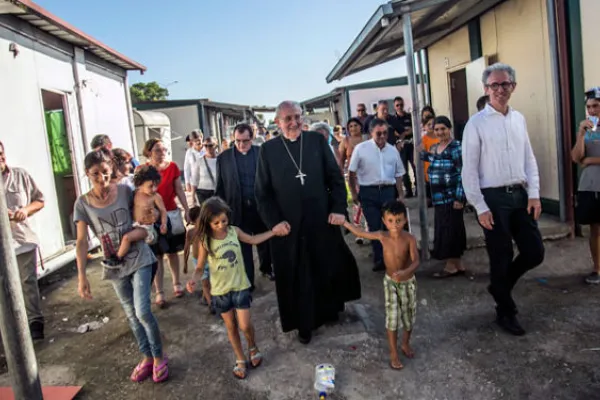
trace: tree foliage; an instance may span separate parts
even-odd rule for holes
[[[169,95],[168,89],[161,87],[156,81],[145,83],[141,82],[133,84],[130,88],[130,91],[132,103],[166,100]]]
[[[265,120],[264,115],[265,114],[260,113],[256,113],[256,118],[260,121],[264,123]]]

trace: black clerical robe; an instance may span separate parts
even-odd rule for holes
[[[344,214],[347,207],[345,182],[332,152],[323,136],[318,133],[304,131],[298,139],[292,142],[280,136],[263,144],[260,150],[255,187],[255,192],[259,214],[269,229],[286,220],[291,226],[290,235],[283,237],[274,237],[271,242],[280,317],[283,331],[315,329],[324,323],[335,319],[346,301],[359,299],[361,295],[360,281],[356,262],[342,235],[340,227],[328,224],[329,213]],[[297,176],[299,166],[305,175],[303,184]],[[284,145],[284,140],[296,164],[292,160]],[[302,166],[299,160],[302,145]]]

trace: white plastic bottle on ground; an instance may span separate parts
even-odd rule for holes
[[[335,369],[333,365],[329,364],[320,364],[315,367],[315,378],[314,389],[318,392],[320,400],[326,399],[327,395],[332,393],[334,389],[335,385]]]

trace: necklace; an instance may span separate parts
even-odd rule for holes
[[[110,196],[111,189],[110,187],[105,190],[103,189],[100,194],[101,195],[96,194],[93,189],[90,192],[91,196],[98,201],[102,203],[104,203],[108,200]]]
[[[299,165],[297,164],[290,151],[283,137],[283,135],[281,136],[282,142],[291,160],[298,171],[298,174],[294,177],[300,180],[301,185],[304,185],[304,179],[307,175],[302,172],[303,149],[303,136],[301,132],[300,137],[300,154]]]

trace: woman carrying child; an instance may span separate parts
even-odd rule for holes
[[[223,200],[217,197],[212,197],[203,204],[196,226],[197,232],[193,242],[194,251],[198,253],[196,270],[187,285],[188,292],[193,293],[195,288],[197,277],[202,275],[207,261],[210,272],[212,303],[225,322],[229,339],[236,357],[236,362],[233,372],[234,376],[240,379],[246,379],[248,362],[243,350],[238,329],[242,330],[246,338],[249,349],[250,366],[257,367],[262,363],[262,356],[255,343],[254,328],[250,319],[250,306],[251,302],[250,283],[246,273],[240,245],[240,241],[253,245],[257,245],[273,237],[274,233],[270,231],[252,236],[245,233],[238,228],[229,225],[229,216],[230,210]]]
[[[421,154],[421,159],[430,163],[428,173],[432,196],[432,202],[435,208],[434,237],[434,249],[432,253],[432,257],[439,260],[446,260],[446,265],[443,270],[434,274],[435,278],[445,278],[465,274],[465,268],[461,262],[461,258],[466,248],[466,233],[463,216],[466,199],[461,179],[462,163],[461,145],[459,141],[453,139],[451,131],[452,125],[449,119],[444,116],[437,116],[434,122],[434,130],[439,142],[430,147],[429,151],[423,150]]]
[[[120,246],[123,237],[132,230],[133,223],[131,206],[133,198],[132,190],[128,186],[111,183],[113,168],[112,160],[102,150],[88,153],[84,161],[86,173],[92,184],[92,190],[78,198],[75,204],[73,219],[77,227],[76,256],[78,271],[78,293],[84,299],[92,299],[90,284],[86,276],[88,245],[88,226],[100,240],[105,258],[112,258]],[[151,311],[150,295],[153,269],[156,265],[156,258],[144,240],[131,243],[128,253],[123,257],[122,263],[115,267],[103,266],[103,278],[111,281],[127,317],[143,358],[135,368],[131,375],[131,380],[135,382],[143,381],[151,376],[156,383],[165,381],[168,377],[168,360],[163,354],[161,337],[157,321]]]

